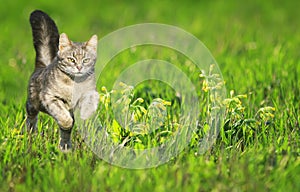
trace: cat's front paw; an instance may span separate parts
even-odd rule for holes
[[[72,146],[71,141],[64,141],[61,139],[59,144],[59,148],[63,153],[67,153],[71,151],[72,150]]]
[[[71,129],[67,130],[65,130],[61,128],[60,129],[60,137],[59,148],[62,152],[66,153],[71,151],[72,150],[71,135]]]
[[[88,92],[84,95],[82,101],[81,99],[80,108],[80,118],[84,120],[88,119],[93,113],[97,110],[99,101],[99,95],[97,91],[92,91]]]

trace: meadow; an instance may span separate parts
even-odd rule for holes
[[[122,1],[41,1],[36,0],[29,2],[8,1],[0,7],[0,88],[0,191],[300,191],[300,70],[300,54],[299,50],[300,38],[300,24],[299,1],[262,1],[256,0],[243,2],[234,0],[224,1],[219,0],[213,1]],[[203,154],[198,154],[198,145],[205,127],[205,114],[199,114],[199,124],[188,146],[175,157],[166,163],[153,168],[135,170],[114,166],[95,155],[79,133],[76,127],[73,133],[73,151],[67,154],[61,153],[58,148],[58,126],[48,115],[40,114],[39,133],[31,135],[21,131],[26,119],[25,106],[27,91],[27,83],[34,66],[34,54],[29,18],[30,13],[36,9],[45,10],[56,22],[60,32],[66,32],[73,41],[85,41],[93,34],[97,34],[99,39],[116,30],[126,26],[143,23],[161,23],[176,26],[192,34],[203,42],[214,57],[222,73],[227,91],[226,100],[222,101],[226,107],[222,127],[214,145]],[[108,96],[113,83],[122,70],[141,59],[156,58],[172,62],[186,72],[191,80],[199,89],[199,97],[205,101],[205,82],[196,68],[191,63],[186,61],[186,57],[171,50],[160,47],[142,46],[133,50],[126,50],[114,58],[104,70],[103,75],[98,81],[99,91],[103,97]],[[176,102],[176,96],[171,88],[159,82],[149,82],[138,85],[133,92],[132,101],[142,98],[143,102],[134,105],[142,111],[156,96],[172,103],[167,111],[169,119],[175,120],[180,102]],[[133,135],[116,125],[111,125],[115,142],[121,143],[128,137],[127,147],[148,148],[147,144],[158,145],[164,141],[159,130],[149,137]],[[113,123],[113,118],[106,113],[112,103],[104,99],[99,103],[102,107],[100,113],[104,123]],[[172,134],[173,128],[164,127],[164,133]]]

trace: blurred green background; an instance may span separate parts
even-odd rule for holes
[[[33,67],[34,55],[29,18],[30,13],[36,9],[45,10],[56,22],[60,32],[66,32],[73,41],[83,41],[89,38],[91,34],[96,33],[100,38],[120,28],[130,25],[149,22],[170,24],[177,26],[191,33],[201,40],[208,48],[216,59],[224,75],[229,89],[236,89],[240,92],[245,92],[251,85],[251,89],[259,81],[262,85],[271,81],[274,75],[278,75],[282,73],[288,73],[288,70],[294,71],[296,65],[285,62],[275,62],[266,65],[278,51],[287,46],[288,54],[292,54],[295,60],[300,57],[296,42],[299,42],[299,28],[298,1],[288,1],[284,2],[276,1],[249,1],[245,2],[233,1],[186,1],[182,2],[160,1],[87,1],[41,1],[19,2],[11,1],[7,2],[0,7],[1,21],[0,25],[1,31],[0,40],[1,44],[0,51],[1,56],[0,61],[1,66],[0,70],[1,100],[7,100],[5,94],[12,96],[17,100],[24,98],[26,82]],[[246,83],[242,87],[235,82],[242,82]],[[245,74],[249,79],[245,82]]]

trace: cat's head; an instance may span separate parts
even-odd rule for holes
[[[87,42],[75,43],[77,42],[72,42],[65,33],[60,34],[59,43],[59,50],[58,52],[59,68],[63,71],[69,75],[76,77],[79,77],[90,74],[94,71],[94,67],[97,57],[97,44],[98,40],[96,35],[93,35]]]

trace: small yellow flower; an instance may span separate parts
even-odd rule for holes
[[[164,105],[171,106],[171,102],[169,101],[162,100],[162,102]]]
[[[144,101],[145,100],[141,98],[137,98],[136,102],[137,100],[139,103],[143,103]]]
[[[203,82],[202,89],[204,92],[208,92],[209,90],[208,82],[205,80]]]
[[[104,86],[102,86],[101,89],[101,91],[106,93],[107,91],[106,87]]]

